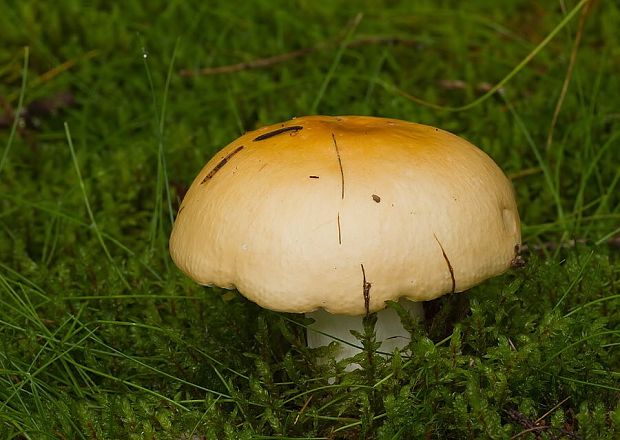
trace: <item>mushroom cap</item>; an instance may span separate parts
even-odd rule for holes
[[[359,116],[307,116],[246,133],[216,154],[202,169],[187,192],[178,213],[170,239],[170,254],[178,267],[199,284],[233,288],[262,307],[278,311],[300,313],[322,308],[331,313],[357,315],[384,309],[386,301],[404,297],[416,301],[430,300],[450,292],[461,292],[509,268],[521,242],[519,217],[511,183],[490,157],[464,139],[434,127],[399,120]]]

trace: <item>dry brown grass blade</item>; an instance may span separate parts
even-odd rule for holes
[[[322,42],[316,46],[297,50],[277,55],[234,64],[214,67],[207,67],[199,69],[183,69],[179,71],[180,75],[185,77],[204,76],[235,73],[241,71],[268,67],[312,54],[319,51],[338,46],[342,42],[338,41]],[[345,45],[347,48],[368,45],[384,44],[393,45],[415,45],[416,41],[398,37],[380,36],[372,36],[356,39],[351,41]]]
[[[91,50],[78,57],[66,61],[56,66],[32,80],[28,87],[31,89],[40,85],[41,84],[48,82],[62,73],[76,66],[79,62],[88,60],[94,58],[99,54],[99,50]],[[7,94],[6,101],[10,103],[17,99],[18,93]]]
[[[539,423],[552,413],[563,404],[571,398],[571,396],[569,396],[564,399],[555,405],[549,410],[544,414],[537,419],[534,423],[538,425]]]
[[[75,66],[79,62],[88,60],[98,55],[99,51],[97,50],[92,50],[79,57],[68,60],[44,73],[34,80],[32,86],[37,85],[49,81],[65,71],[70,69]]]
[[[565,77],[562,86],[561,92],[555,107],[551,122],[549,127],[546,145],[547,150],[550,148],[553,141],[554,130],[565,98],[568,90],[568,87],[572,78],[578,50],[582,37],[586,19],[588,15],[592,1],[593,0],[588,0],[585,4],[582,10],[581,10],[577,29]]]

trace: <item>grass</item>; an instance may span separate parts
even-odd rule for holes
[[[59,1],[54,7],[32,0],[6,1],[0,15],[0,437],[5,438],[283,438],[425,438],[614,439],[620,434],[620,262],[617,240],[620,230],[620,75],[620,9],[615,2],[589,2],[453,2],[449,1],[287,2],[276,0],[248,2],[99,2]],[[201,166],[219,149],[247,129],[315,112],[325,114],[364,114],[400,118],[442,127],[471,140],[493,157],[514,181],[522,218],[528,264],[467,292],[429,303],[425,323],[401,317],[412,335],[409,351],[388,357],[360,358],[366,369],[346,373],[342,363],[317,364],[315,357],[330,350],[305,348],[303,317],[270,312],[220,290],[199,287],[178,272],[168,257],[167,240],[177,203]],[[311,54],[266,67],[210,76],[181,76],[178,71],[234,64],[320,45]],[[372,347],[372,318],[361,341]]]

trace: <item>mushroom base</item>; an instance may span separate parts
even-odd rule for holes
[[[325,346],[338,339],[347,343],[339,342],[340,348],[336,356],[336,360],[352,357],[362,351],[360,343],[351,333],[351,329],[363,333],[362,316],[351,316],[331,314],[321,309],[316,311],[304,314],[315,321],[307,331],[307,343],[310,348]],[[389,307],[377,312],[377,321],[375,326],[376,338],[381,344],[378,351],[391,353],[396,348],[400,349],[407,345],[410,339],[410,334],[403,328],[399,317],[396,311]],[[422,302],[416,302],[405,299],[398,301],[402,307],[415,317],[424,318]]]

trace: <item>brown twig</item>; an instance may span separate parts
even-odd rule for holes
[[[535,423],[527,417],[521,412],[515,409],[508,409],[504,411],[511,419],[519,424],[524,430],[511,437],[511,440],[519,437],[528,432],[531,432],[548,428],[545,426],[541,426]],[[537,438],[538,438],[538,434],[535,434]]]
[[[366,316],[369,316],[370,312],[370,290],[372,286],[372,284],[366,280],[366,276],[365,269],[363,264],[360,264],[363,277],[363,294],[364,302],[365,306]]]
[[[314,395],[310,395],[301,408],[294,421],[293,425],[297,424],[298,421],[300,417],[305,410],[312,399]]]
[[[317,46],[305,48],[277,55],[234,64],[214,67],[208,67],[197,69],[183,69],[179,71],[180,75],[185,77],[204,76],[234,73],[245,70],[264,68],[268,67],[312,54],[316,52],[337,46],[342,43],[339,41],[329,41],[318,44]],[[417,41],[397,37],[373,36],[356,39],[349,42],[345,45],[348,48],[376,44],[403,45],[414,45]]]
[[[466,90],[470,85],[465,81],[457,79],[442,79],[437,82],[438,86],[443,89],[451,91],[454,90]],[[482,81],[484,82],[479,82],[474,85],[475,90],[481,93],[485,93],[492,89],[493,85],[491,83]]]
[[[572,427],[565,428],[555,427],[548,425],[541,425],[542,420],[550,414],[569,399],[568,397],[556,405],[550,410],[536,420],[535,421],[531,420],[518,410],[512,409],[504,410],[505,413],[514,421],[524,428],[524,429],[511,437],[511,440],[517,439],[528,433],[533,433],[536,438],[540,438],[543,432],[552,439],[557,439],[558,437],[553,431],[559,432],[560,436],[564,438],[568,437],[574,439],[579,439],[580,437],[574,433]],[[567,409],[567,413],[570,413],[571,409]]]
[[[567,401],[571,398],[571,396],[567,396],[567,397],[555,405],[549,410],[544,414],[537,419],[534,423],[537,425],[549,415]]]

